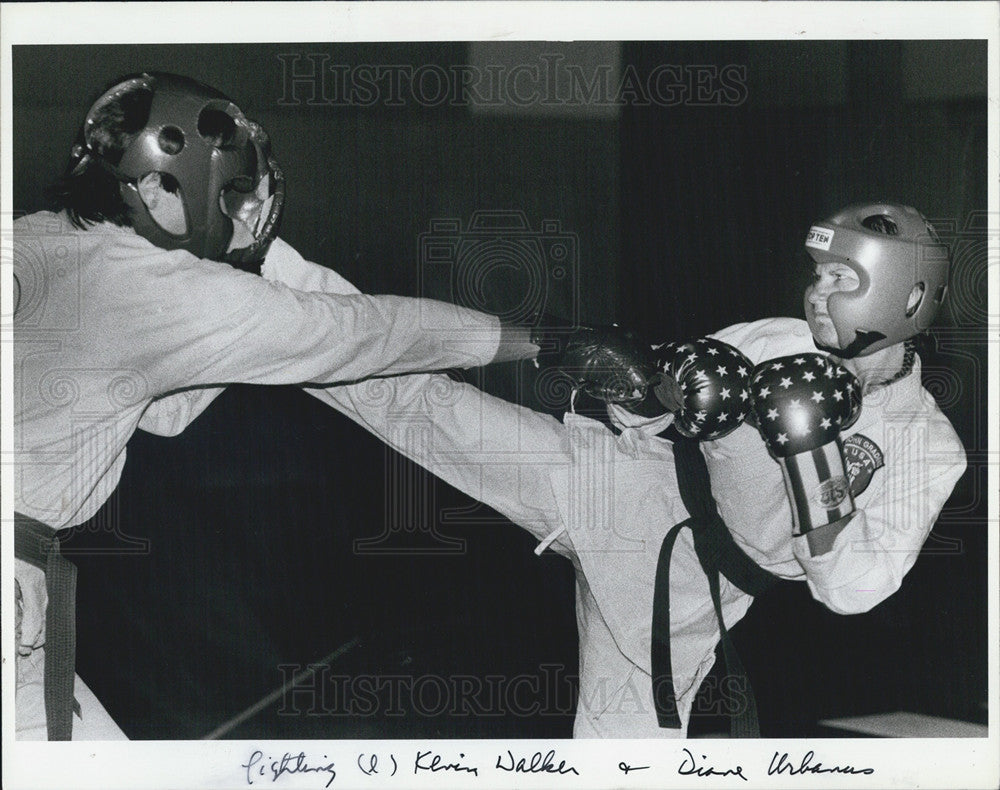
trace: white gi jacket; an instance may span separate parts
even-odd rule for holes
[[[103,223],[81,231],[65,215],[42,212],[16,220],[13,235],[13,261],[21,298],[15,315],[13,368],[15,511],[57,529],[79,524],[93,516],[117,486],[125,460],[126,444],[153,400],[179,388],[225,382],[277,384],[351,381],[368,376],[487,364],[497,351],[501,329],[496,318],[441,302],[385,296],[344,295],[344,288],[327,294],[298,292],[285,286],[179,250],[163,251],[130,229]],[[25,626],[21,634],[22,649],[42,646],[45,603],[40,570],[18,559],[16,574],[25,596]],[[147,424],[170,433],[172,418],[178,431],[213,395],[181,395],[166,409],[154,405]],[[41,668],[36,658],[18,662],[19,713],[38,712],[37,698],[27,696]],[[38,735],[37,725],[18,717],[21,736]],[[290,248],[276,240],[275,258]]]
[[[665,420],[627,428],[618,436],[598,421],[567,413],[564,423],[438,375],[411,375],[350,385],[308,390],[453,486],[492,507],[542,540],[555,534],[551,547],[571,560],[577,572],[577,617],[580,639],[580,692],[574,734],[578,737],[683,737],[698,686],[712,667],[719,635],[706,577],[693,550],[690,530],[681,531],[671,560],[671,626],[674,679],[683,730],[659,729],[653,707],[649,664],[653,587],[659,547],[668,529],[688,516],[680,499],[670,443],[651,434],[665,428]],[[965,453],[952,427],[920,383],[919,366],[903,380],[867,394],[859,421],[844,435],[863,434],[882,448],[886,462],[857,501],[859,513],[838,537],[830,554],[812,558],[802,538],[792,538],[792,519],[779,468],[754,428],[745,425],[725,438],[702,445],[719,509],[738,545],[763,567],[784,578],[806,581],[813,595],[836,612],[863,612],[892,594],[909,569],[965,465]],[[734,326],[715,336],[740,348],[754,362],[815,349],[804,320],[775,319]],[[262,273],[300,289],[354,291],[348,283],[333,272],[303,261],[287,246],[274,247]],[[215,395],[206,391],[190,391],[153,403],[141,426],[157,432],[176,432]],[[730,627],[744,615],[753,600],[723,579],[721,585],[725,620]]]

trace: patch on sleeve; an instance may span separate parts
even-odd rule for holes
[[[876,470],[884,467],[884,457],[883,453],[876,443],[862,434],[854,434],[843,441],[844,456],[850,482],[851,492],[856,497],[867,488]]]

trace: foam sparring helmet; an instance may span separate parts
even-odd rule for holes
[[[230,263],[245,268],[259,267],[276,233],[284,201],[284,176],[270,152],[269,137],[259,125],[247,119],[229,98],[212,88],[184,76],[151,72],[123,81],[103,94],[89,111],[83,128],[88,155],[122,182],[122,196],[131,211],[132,224],[137,233],[163,249],[183,248],[202,258]],[[91,135],[106,105],[133,91],[150,91],[151,100],[144,128],[130,140],[117,164],[106,161],[96,149]],[[139,194],[137,180],[152,172],[169,175],[176,181],[185,212],[186,228],[182,234],[169,233],[154,220]],[[249,246],[226,252],[233,234],[233,218],[247,221],[255,238]]]
[[[850,206],[810,228],[804,245],[816,264],[839,263],[849,266],[859,277],[858,289],[830,294],[826,308],[838,334],[839,348],[822,348],[842,358],[865,355],[908,339],[931,325],[946,295],[949,269],[948,249],[925,218],[912,207],[886,203],[869,203]],[[923,287],[917,303],[908,309],[909,295],[917,285]]]

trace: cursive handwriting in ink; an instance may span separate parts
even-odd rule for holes
[[[446,771],[462,772],[471,773],[478,776],[478,768],[474,767],[464,766],[459,762],[446,763],[440,755],[430,750],[423,752],[418,751],[414,763],[414,775],[421,771],[429,771],[433,772]],[[460,753],[459,760],[465,757],[464,753]],[[428,759],[431,754],[433,756]]]
[[[711,766],[703,767],[699,766],[692,753],[686,748],[682,748],[687,755],[682,761],[677,770],[679,775],[695,775],[704,777],[711,776],[726,776],[733,775],[738,776],[745,781],[748,781],[746,776],[744,776],[742,766],[738,766],[720,771]],[[701,754],[702,760],[708,760],[707,755]]]
[[[253,776],[265,776],[265,765],[257,765],[262,762],[264,757],[260,750],[255,750],[247,762],[241,765],[246,771],[246,781],[248,785],[253,785]]]
[[[648,769],[650,766],[631,766],[621,760],[618,765],[619,769],[626,775],[631,771],[642,770]]]
[[[285,774],[308,773],[325,773],[330,775],[324,787],[329,787],[336,776],[335,765],[332,761],[324,765],[309,766],[306,756],[303,751],[295,755],[286,752],[279,760],[272,760],[267,766],[263,753],[259,750],[255,750],[247,762],[241,765],[246,771],[247,784],[252,786],[254,777],[265,777],[269,768],[272,784]],[[324,760],[329,758],[324,754]]]
[[[374,753],[369,754],[361,753],[357,759],[357,764],[360,771],[367,776],[378,774],[379,758],[378,754]],[[392,770],[389,776],[395,776],[398,767],[393,753],[388,754],[392,764]]]
[[[573,766],[566,766],[566,761],[562,760],[555,766],[556,755],[554,750],[550,750],[543,756],[541,752],[535,752],[528,761],[523,757],[516,760],[511,751],[507,749],[507,757],[498,754],[495,768],[509,772],[525,773],[570,774],[579,775],[578,771]]]
[[[845,774],[860,774],[869,775],[875,772],[873,768],[856,768],[850,765],[825,767],[821,762],[817,761],[813,765],[814,752],[810,750],[802,758],[798,766],[794,765],[789,759],[788,753],[780,754],[776,751],[771,760],[768,770],[768,776],[785,773],[791,776],[807,773],[816,774],[832,773]]]

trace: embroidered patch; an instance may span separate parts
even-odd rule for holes
[[[855,434],[843,440],[844,457],[850,481],[852,495],[857,496],[867,488],[876,470],[884,467],[884,454],[875,442],[862,434]]]

